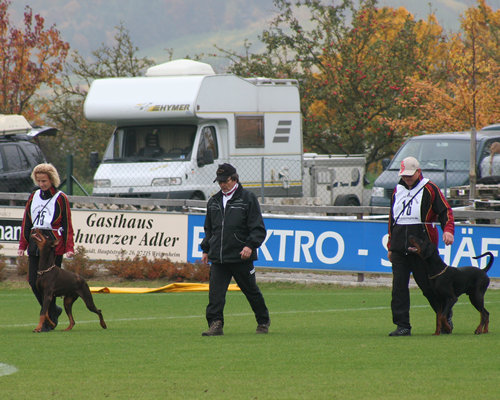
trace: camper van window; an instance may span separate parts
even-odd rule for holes
[[[121,127],[116,130],[109,144],[102,161],[140,162],[144,162],[160,160],[165,160],[182,161],[190,159],[197,127],[194,125],[157,125],[153,126],[143,126]]]
[[[212,153],[214,160],[218,159],[218,148],[215,128],[211,126],[203,127],[200,137],[200,141],[197,154],[197,159],[202,159],[205,155],[209,149]]]
[[[264,120],[263,116],[236,116],[236,148],[264,148]]]

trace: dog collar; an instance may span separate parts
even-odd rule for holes
[[[434,279],[443,274],[448,268],[448,266],[446,266],[442,271],[435,275],[429,277],[430,280]]]
[[[44,270],[38,271],[37,270],[37,275],[41,276],[42,275],[47,272],[48,272],[57,266],[55,265],[54,265],[49,268]]]

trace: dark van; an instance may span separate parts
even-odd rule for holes
[[[470,152],[470,132],[457,132],[455,133],[447,133],[429,134],[412,137],[405,142],[392,159],[383,160],[384,170],[380,176],[375,180],[371,195],[370,206],[384,206],[389,207],[392,193],[399,180],[398,174],[402,160],[411,155],[419,160],[424,177],[428,178],[438,185],[445,195],[450,187],[465,185],[469,184]],[[477,142],[477,153],[476,172],[478,180],[482,178],[480,165],[482,160],[489,155],[490,146],[494,142],[500,141],[500,125],[485,128],[476,134]]]

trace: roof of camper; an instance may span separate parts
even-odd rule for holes
[[[245,79],[229,74],[215,74],[210,65],[190,60],[175,60],[149,69],[144,77],[108,78],[94,80],[85,99],[84,110],[86,118],[93,121],[113,123],[117,125],[130,123],[135,124],[165,120],[192,120],[196,118],[209,118],[218,113],[300,112],[300,104],[297,83],[293,80],[277,80],[261,78]]]
[[[158,76],[202,75],[215,75],[213,68],[208,64],[192,60],[181,59],[179,60],[175,60],[154,66],[150,67],[146,72],[145,76],[149,77]]]

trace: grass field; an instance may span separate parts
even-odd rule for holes
[[[390,288],[347,288],[329,285],[308,286],[272,283],[260,284],[271,313],[272,323],[269,335],[255,335],[256,322],[244,297],[240,292],[229,292],[226,308],[225,336],[219,337],[202,337],[201,332],[206,329],[204,314],[208,293],[171,293],[136,295],[95,294],[94,298],[108,325],[107,331],[99,326],[97,316],[85,309],[82,301],[78,300],[74,308],[76,324],[72,332],[62,332],[68,322],[64,313],[56,330],[50,333],[32,334],[38,318],[38,308],[29,289],[0,284],[0,399],[347,399],[499,399],[500,392],[500,290],[490,290],[485,297],[492,321],[489,335],[473,335],[480,316],[464,295],[455,307],[453,334],[434,337],[434,316],[419,290],[412,291],[412,312],[413,336],[396,338],[386,336],[391,329]]]

